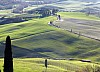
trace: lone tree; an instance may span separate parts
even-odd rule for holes
[[[45,65],[46,69],[48,64],[47,63],[47,59],[45,59]]]
[[[4,72],[13,72],[13,61],[12,52],[11,43],[10,36],[7,36],[6,41],[6,43],[4,55]]]

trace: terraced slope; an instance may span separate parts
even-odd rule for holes
[[[16,23],[12,24],[0,25],[0,55],[2,58],[3,54],[5,38],[8,35],[10,35],[12,39],[13,52],[13,56],[16,57],[48,57],[55,58],[55,57],[59,58],[63,57],[74,58],[86,58],[98,61],[100,61],[100,51],[99,53],[100,46],[100,42],[86,38],[82,37],[79,38],[78,35],[76,35],[72,33],[56,28],[48,25],[48,22],[57,18],[54,17],[45,17],[47,18],[38,19],[34,19],[26,22]]]

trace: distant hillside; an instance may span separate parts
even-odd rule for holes
[[[25,0],[28,1],[52,1],[50,2],[57,1],[55,2],[60,1],[67,1],[65,0]],[[95,2],[100,1],[100,0],[80,0],[78,1],[90,2]],[[77,1],[79,0],[76,0]],[[75,1],[75,0],[74,0],[74,1]]]
[[[12,9],[13,5],[14,5],[20,2],[21,1],[15,0],[0,0],[0,10],[11,9]]]
[[[100,0],[81,0],[79,1],[88,2],[96,2],[100,1]]]
[[[12,3],[17,2],[17,0],[0,0],[0,5],[6,5]]]

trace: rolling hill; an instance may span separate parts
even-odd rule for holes
[[[53,27],[48,25],[48,22],[51,21],[56,20],[56,17],[51,16],[49,17],[37,19],[33,19],[25,22],[15,23],[0,25],[0,56],[3,57],[3,53],[4,49],[5,39],[7,35],[10,35],[12,40],[13,56],[16,57],[42,57],[59,58],[82,58],[91,59],[96,61],[100,61],[100,42],[98,41],[83,37],[80,37],[79,39],[78,35],[74,34],[64,30]]]

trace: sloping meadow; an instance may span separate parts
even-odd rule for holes
[[[100,42],[90,39],[83,37],[78,37],[78,35],[74,34],[64,30],[56,28],[47,24],[49,23],[47,22],[56,20],[56,17],[52,17],[52,16],[50,17],[43,18],[37,19],[33,19],[29,21],[18,23],[14,23],[10,24],[0,25],[0,56],[2,57],[3,55],[5,39],[7,35],[10,35],[12,40],[13,56],[16,57],[41,57],[58,58],[82,58],[91,59],[96,61],[100,61],[99,58],[100,58],[100,54],[98,50],[100,49]]]

